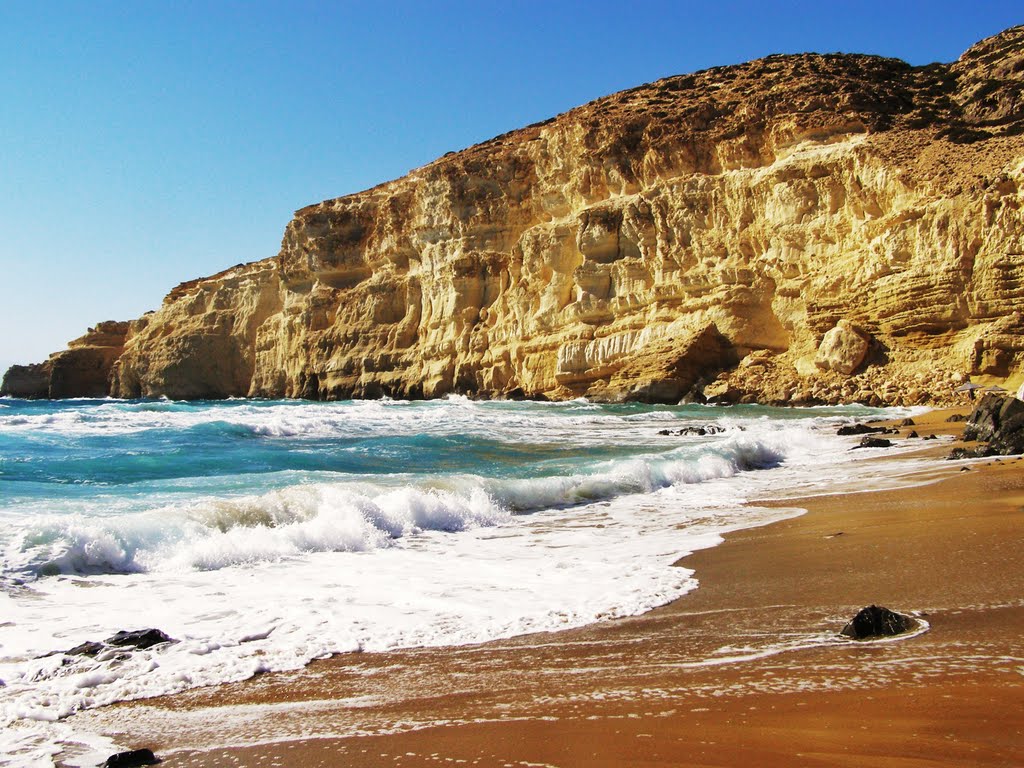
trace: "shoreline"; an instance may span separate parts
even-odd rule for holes
[[[226,764],[379,765],[738,765],[850,765],[884,755],[888,765],[1017,765],[1024,756],[1024,736],[1016,716],[1024,702],[1024,582],[1018,563],[1024,520],[1024,464],[1011,457],[934,465],[923,486],[806,498],[758,506],[799,506],[807,514],[729,534],[717,547],[696,552],[677,563],[694,570],[701,586],[672,603],[636,617],[555,633],[524,636],[477,646],[433,648],[333,657],[292,673],[275,673],[241,682],[77,714],[77,724],[106,732],[129,747],[151,747],[168,767]],[[925,633],[892,642],[862,643],[835,639],[844,622],[869,602],[923,615],[930,626]],[[948,411],[934,411],[917,420],[919,433],[957,433],[962,425],[943,422]],[[931,445],[914,456],[946,455],[949,444]]]

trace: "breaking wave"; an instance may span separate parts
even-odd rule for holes
[[[725,477],[778,465],[785,457],[785,440],[754,439],[740,434],[706,445],[687,445],[661,454],[603,462],[587,473],[520,478],[492,478],[468,473],[428,478],[397,475],[357,481],[300,483],[262,494],[207,498],[131,514],[104,516],[76,514],[52,515],[25,521],[26,528],[8,542],[4,558],[4,577],[27,579],[63,574],[85,575],[215,569],[294,557],[314,552],[362,552],[396,545],[401,541],[430,533],[450,533],[505,524],[515,515],[547,509],[561,509]]]

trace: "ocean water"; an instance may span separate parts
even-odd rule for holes
[[[673,565],[682,555],[720,543],[722,534],[799,513],[794,509],[766,509],[749,504],[750,499],[797,497],[864,480],[862,461],[878,452],[850,449],[855,441],[835,436],[835,425],[857,419],[910,415],[912,411],[849,407],[805,409],[486,402],[452,398],[433,402],[369,401],[314,403],[283,401],[198,402],[86,400],[53,402],[0,399],[0,765],[94,765],[117,746],[101,737],[76,731],[72,713],[104,704],[241,679],[266,671],[294,669],[332,654],[408,647],[476,643],[524,633],[556,630],[642,613],[695,589],[700,575]],[[117,631],[158,627],[177,642],[130,653],[110,650],[91,658],[64,653],[83,642],[104,640]],[[703,424],[722,429],[710,435],[663,435],[658,432]]]

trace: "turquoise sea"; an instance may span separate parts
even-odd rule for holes
[[[213,402],[82,400],[55,402],[0,399],[0,755],[0,764],[87,764],[113,745],[75,731],[73,712],[102,704],[245,678],[262,671],[298,668],[316,658],[356,650],[470,643],[636,615],[695,589],[699,575],[673,565],[683,554],[719,543],[722,533],[798,513],[752,506],[749,500],[800,496],[858,476],[866,451],[851,451],[851,439],[835,437],[835,425],[852,420],[910,414],[858,407],[798,409],[474,401],[459,397],[427,402],[365,401],[327,403],[240,400]],[[66,654],[72,647],[128,629],[159,628],[177,641],[132,653]]]

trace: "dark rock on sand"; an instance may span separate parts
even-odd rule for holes
[[[988,446],[984,445],[973,448],[954,448],[946,458],[950,460],[980,458],[991,455],[988,451]]]
[[[948,423],[954,423],[963,422],[967,420],[967,416],[960,414],[953,414],[945,420]]]
[[[151,750],[143,748],[124,752],[109,756],[104,764],[104,768],[134,768],[138,766],[154,765],[160,762]]]
[[[917,628],[917,621],[910,617],[895,612],[883,607],[872,605],[860,610],[854,618],[842,629],[841,634],[848,637],[859,640],[898,635]]]
[[[912,431],[908,433],[907,438],[917,438],[920,436],[919,435],[916,430],[912,430]]]
[[[916,424],[912,418],[906,418],[901,421],[901,426],[916,426]]]
[[[892,442],[889,439],[864,436],[854,449],[861,448],[886,448],[892,446]]]

